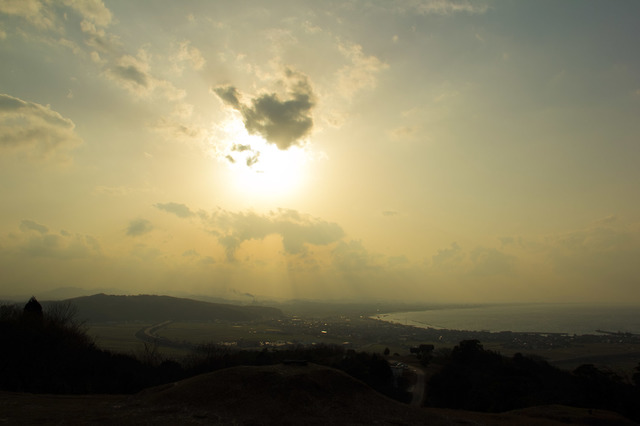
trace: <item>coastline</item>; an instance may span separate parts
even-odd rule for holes
[[[605,305],[567,304],[526,304],[506,305],[479,306],[392,312],[373,314],[369,318],[390,323],[415,327],[423,329],[446,330],[457,330],[498,333],[503,332],[551,334],[613,336],[640,335],[640,307],[632,306],[617,307]]]

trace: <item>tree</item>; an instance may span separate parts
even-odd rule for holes
[[[485,353],[483,346],[478,339],[473,339],[471,340],[464,340],[460,342],[458,346],[454,347],[452,354],[452,358],[458,360],[466,360],[468,361],[473,360]]]
[[[23,312],[25,321],[29,322],[33,324],[37,324],[41,325],[43,320],[43,310],[41,305],[33,295],[27,303],[24,308]]]

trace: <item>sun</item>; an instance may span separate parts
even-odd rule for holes
[[[286,150],[281,150],[274,144],[269,143],[259,135],[253,135],[248,133],[241,118],[235,114],[221,125],[216,148],[216,157],[227,165],[231,182],[235,189],[246,196],[256,198],[277,198],[293,195],[303,187],[307,179],[307,168],[309,160],[308,150],[304,147],[292,146]]]

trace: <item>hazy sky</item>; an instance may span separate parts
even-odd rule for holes
[[[266,297],[385,299],[432,302],[579,301],[640,303],[640,1],[472,1],[458,0],[318,1],[200,1],[0,0],[0,294],[33,293],[69,286],[133,293],[187,292],[232,297],[248,293]]]

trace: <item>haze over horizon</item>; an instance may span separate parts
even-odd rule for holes
[[[111,288],[126,293],[190,293],[224,297],[251,293],[262,297],[381,300],[424,302],[591,302],[640,304],[640,52],[639,1],[532,1],[396,0],[229,2],[0,0],[0,296],[44,292],[62,287]]]

